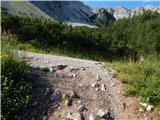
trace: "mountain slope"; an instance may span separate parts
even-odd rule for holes
[[[23,16],[36,17],[50,18],[52,17],[50,17],[45,13],[35,6],[30,3],[31,2],[25,1],[2,1],[1,4],[1,8],[6,10],[12,14],[17,15]]]
[[[33,4],[46,13],[52,17],[58,20],[58,21],[65,22],[75,22],[88,23],[89,21],[88,17],[94,14],[92,13],[90,8],[89,7],[84,5],[82,2],[78,1],[37,1],[39,2],[35,1],[31,1],[32,5]]]

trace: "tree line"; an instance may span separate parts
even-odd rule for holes
[[[1,17],[1,21],[2,31],[8,32],[17,35],[18,40],[21,42],[27,42],[37,47],[45,50],[49,50],[53,48],[61,49],[62,50],[71,52],[75,54],[79,53],[84,55],[89,56],[93,59],[95,59],[91,57],[94,55],[103,59],[109,59],[127,57],[131,57],[136,58],[140,53],[147,54],[153,54],[160,55],[160,14],[156,12],[152,12],[148,11],[143,14],[144,15],[134,16],[131,18],[127,18],[121,19],[110,24],[105,27],[94,28],[82,27],[74,27],[61,23],[55,21],[50,19],[22,17],[12,15],[8,13],[3,11]]]

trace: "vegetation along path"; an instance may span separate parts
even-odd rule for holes
[[[68,119],[79,120],[104,120],[102,119],[110,120],[114,119],[119,120],[147,120],[151,119],[145,114],[140,113],[138,108],[136,98],[127,97],[123,95],[123,90],[121,82],[114,77],[114,73],[112,69],[105,67],[105,63],[100,63],[93,61],[64,57],[35,53],[25,52],[25,57],[29,66],[31,67],[32,73],[32,78],[33,88],[32,95],[33,97],[28,111],[23,115],[22,119],[38,120],[42,119],[45,120],[64,120]],[[19,54],[22,58],[23,56],[21,56],[21,51]]]

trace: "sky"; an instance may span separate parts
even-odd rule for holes
[[[135,1],[137,0],[133,1],[134,0],[130,1],[124,0],[126,1],[112,0],[113,1],[105,0],[106,1],[102,0],[98,1],[94,0],[96,1],[86,0],[82,0],[84,3],[85,4],[92,8],[107,8],[109,7],[114,8],[120,6],[121,6],[131,9],[138,7],[146,6],[147,5],[151,5],[160,6],[160,1],[146,0],[141,0],[137,1],[139,0]]]

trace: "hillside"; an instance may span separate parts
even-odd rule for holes
[[[156,6],[146,6],[138,8],[132,9],[128,9],[124,7],[116,7],[115,9],[111,8],[107,8],[93,9],[87,6],[82,2],[78,1],[1,1],[2,5],[1,8],[5,9],[9,12],[15,15],[25,16],[34,17],[38,17],[48,18],[46,19],[52,18],[55,20],[60,21],[58,22],[68,23],[73,26],[85,26],[93,28],[97,27],[95,25],[102,27],[106,26],[112,22],[119,19],[132,17],[135,15],[139,15],[149,10],[150,11],[155,12],[155,11],[160,13],[160,7]]]

